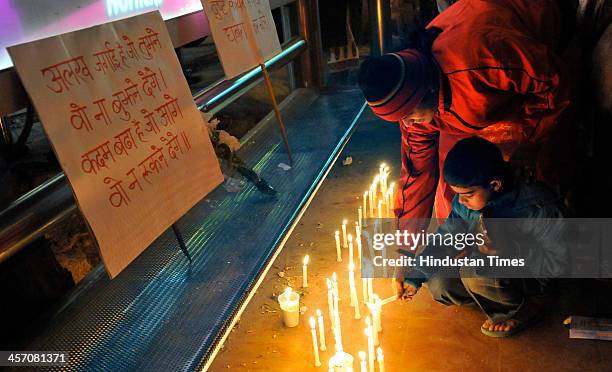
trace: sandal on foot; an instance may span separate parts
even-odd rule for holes
[[[509,319],[515,321],[515,326],[507,331],[492,331],[485,327],[481,325],[481,332],[487,336],[495,338],[505,338],[513,335],[538,322],[542,317],[542,312],[538,312],[524,319],[516,318]]]

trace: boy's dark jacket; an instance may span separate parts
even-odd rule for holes
[[[566,227],[563,219],[564,207],[561,199],[541,183],[523,183],[517,185],[511,190],[488,202],[481,211],[474,211],[460,204],[457,195],[453,200],[451,214],[437,232],[442,234],[451,233],[474,233],[483,232],[481,220],[486,227],[486,234],[492,241],[499,257],[524,258],[529,270],[525,276],[546,278],[557,277],[563,274],[567,263]],[[421,266],[407,274],[405,281],[418,288],[425,281],[435,272],[437,268]],[[461,252],[452,247],[440,246],[427,246],[420,255],[432,256],[436,258],[455,257]],[[471,247],[467,257],[483,257],[477,247]]]

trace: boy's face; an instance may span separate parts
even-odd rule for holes
[[[487,203],[491,198],[493,194],[501,189],[501,181],[493,180],[487,187],[479,186],[472,186],[468,187],[456,186],[450,185],[451,189],[459,195],[459,202],[466,207],[472,210],[478,211],[484,208]]]

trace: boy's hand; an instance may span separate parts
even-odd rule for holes
[[[403,300],[411,300],[418,291],[418,289],[407,283],[405,283],[403,279],[399,278],[395,278],[393,285],[398,299]]]

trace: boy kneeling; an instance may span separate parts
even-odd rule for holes
[[[484,262],[493,262],[486,256],[507,257],[522,257],[527,264],[523,271],[519,268],[510,275],[499,277],[500,271],[471,266],[447,267],[437,267],[417,266],[395,282],[398,298],[411,299],[425,281],[432,296],[437,301],[447,305],[458,305],[476,303],[486,315],[487,319],[480,328],[483,333],[492,337],[507,337],[523,329],[539,318],[540,312],[529,300],[529,296],[542,293],[547,278],[558,277],[565,270],[567,250],[564,241],[563,205],[561,199],[540,183],[515,183],[509,165],[503,159],[501,152],[493,143],[478,137],[472,137],[460,141],[450,150],[445,161],[443,171],[445,180],[456,193],[451,214],[437,232],[442,234],[479,233],[482,238],[480,244],[468,249],[459,250],[455,247],[429,245],[419,254],[434,257],[464,257],[479,258]],[[506,234],[494,233],[492,227],[496,222]]]

